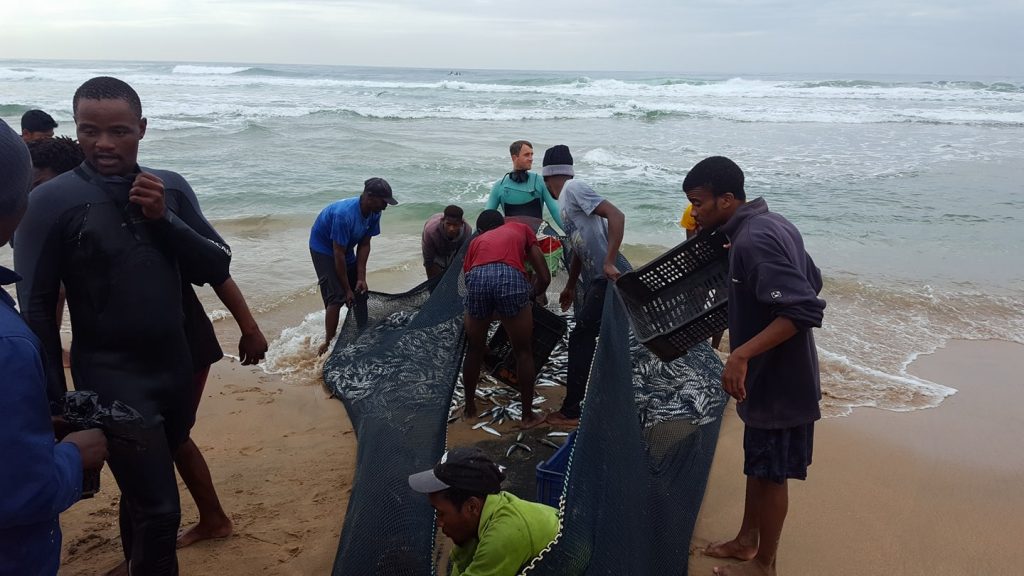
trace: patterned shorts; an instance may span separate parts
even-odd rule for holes
[[[501,317],[508,318],[516,316],[528,304],[530,287],[523,273],[507,264],[493,263],[472,268],[466,275],[465,279],[467,292],[464,301],[466,311],[471,317],[490,320],[495,312]]]
[[[807,468],[811,464],[813,448],[813,435],[814,423],[783,429],[764,429],[745,427],[743,444],[744,450],[744,475],[769,480],[778,484],[784,483],[786,479],[806,480]]]

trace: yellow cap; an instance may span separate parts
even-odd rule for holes
[[[692,215],[692,204],[688,204],[681,217],[679,224],[681,227],[687,230],[693,231],[697,229],[697,224]]]

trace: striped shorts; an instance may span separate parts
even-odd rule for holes
[[[493,263],[472,268],[466,275],[465,279],[467,291],[464,301],[466,312],[472,317],[482,319],[491,319],[495,312],[501,317],[508,318],[516,316],[529,302],[530,286],[522,272],[506,264],[500,263]]]

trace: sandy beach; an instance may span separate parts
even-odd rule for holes
[[[785,574],[1009,575],[1022,573],[1024,558],[1021,536],[1024,532],[1024,453],[1020,448],[1024,425],[1019,406],[1024,397],[1020,376],[1024,371],[1024,345],[997,341],[954,341],[938,352],[918,359],[908,369],[915,375],[959,390],[935,409],[902,413],[860,408],[849,417],[822,420],[816,428],[814,461],[807,482],[790,483],[790,510],[779,551],[779,572]],[[732,406],[728,407],[707,490],[692,545],[690,574],[707,574],[720,562],[703,556],[697,551],[713,541],[731,538],[739,526],[743,507],[742,426]]]
[[[923,575],[1018,574],[1024,562],[1020,536],[1024,531],[1023,453],[1018,446],[1024,427],[1018,407],[1024,395],[1018,384],[1024,367],[1024,345],[995,341],[955,341],[934,354],[919,358],[909,369],[915,375],[960,390],[935,409],[901,413],[869,409],[857,409],[852,416],[822,420],[817,429],[815,459],[808,482],[792,484],[790,512],[780,549],[779,568],[781,574],[919,574]],[[222,500],[235,524],[235,535],[225,540],[203,542],[179,552],[182,574],[327,574],[332,567],[354,471],[356,441],[342,404],[328,396],[318,383],[282,379],[226,359],[213,367],[194,434],[209,463]],[[716,562],[698,551],[712,541],[733,536],[742,514],[741,425],[731,405],[727,411],[705,498],[692,543],[690,574],[709,574]],[[113,477],[104,471],[103,490],[96,498],[79,503],[62,516],[65,543],[61,575],[98,575],[120,561]],[[195,507],[182,486],[183,525],[196,521]],[[221,322],[217,324],[227,351],[234,341],[233,326]],[[471,433],[452,437],[474,439]]]

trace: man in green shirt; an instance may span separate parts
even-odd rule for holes
[[[548,546],[557,534],[559,527],[557,511],[550,506],[522,500],[500,488],[505,477],[503,467],[495,464],[478,447],[455,448],[445,453],[434,468],[410,476],[408,481],[412,490],[429,495],[430,503],[436,510],[438,527],[455,543],[450,558],[452,576],[515,576]]]

